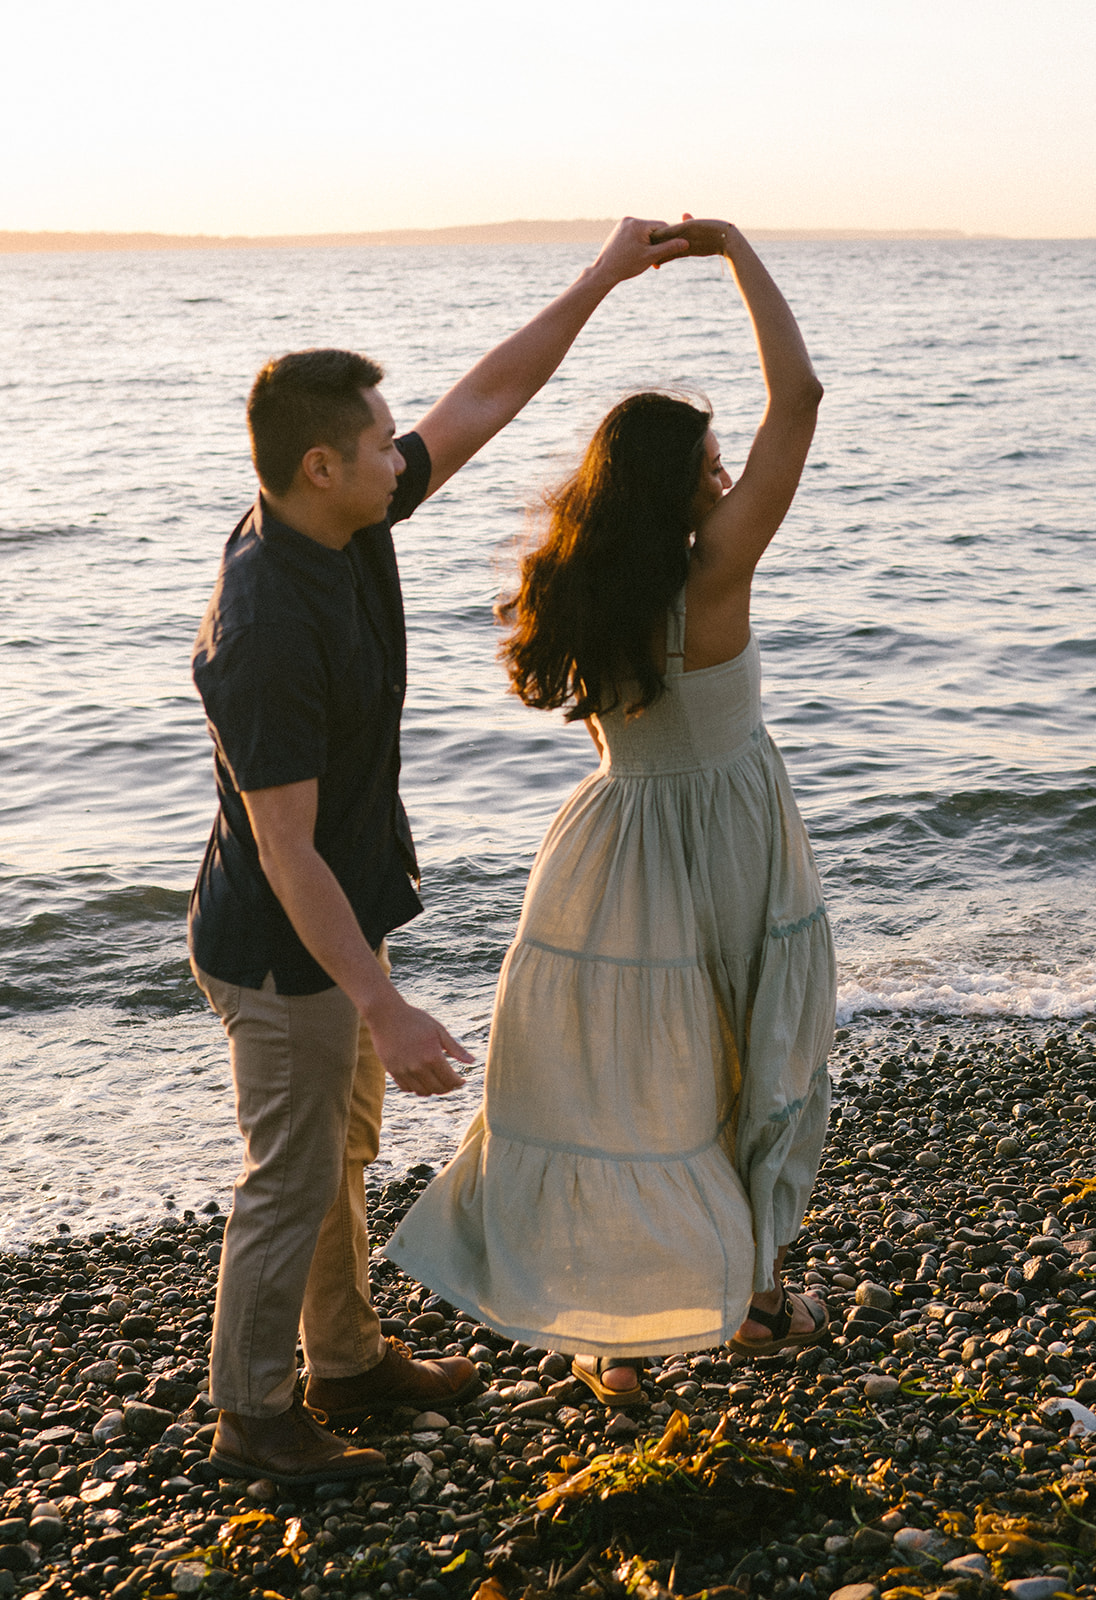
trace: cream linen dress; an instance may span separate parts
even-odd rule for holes
[[[579,785],[553,821],[535,860],[517,932],[500,974],[486,1066],[485,1100],[455,1156],[412,1208],[385,1251],[406,1273],[500,1332],[529,1345],[578,1353],[650,1355],[716,1346],[737,1332],[753,1291],[771,1286],[775,1248],[795,1238],[814,1180],[828,1115],[829,1085],[825,1062],[834,1029],[835,985],[832,941],[812,853],[782,761],[761,720],[757,641],[724,665],[683,673],[684,598],[669,614],[666,693],[632,719],[619,709],[598,719],[605,753],[600,768]]]

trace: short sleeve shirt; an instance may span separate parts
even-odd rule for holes
[[[262,871],[241,792],[316,779],[319,786],[315,846],[334,873],[374,949],[388,932],[415,917],[422,907],[411,881],[417,874],[413,844],[399,795],[399,727],[407,677],[404,616],[390,525],[409,516],[425,496],[432,466],[424,443],[414,432],[396,441],[406,463],[386,521],[357,532],[343,550],[332,550],[276,520],[260,497],[226,544],[218,580],[194,645],[193,670],[214,745],[219,808],[190,905],[190,949],[197,966],[223,981],[259,988],[270,973],[280,994],[314,993],[332,986],[332,979],[304,948]]]

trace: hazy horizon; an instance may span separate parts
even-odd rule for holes
[[[28,231],[0,230],[0,253],[64,253],[188,249],[306,248],[389,247],[598,243],[606,237],[617,219],[554,219],[548,218],[468,225],[431,230],[412,229],[365,232],[267,235],[230,235],[54,230]],[[815,242],[990,241],[1021,242],[1025,236],[969,233],[948,229],[839,229],[753,228],[745,224],[742,231],[756,242]]]

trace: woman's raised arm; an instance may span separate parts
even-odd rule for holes
[[[687,239],[692,255],[725,255],[730,261],[736,283],[753,324],[768,401],[741,477],[711,511],[697,531],[696,563],[699,586],[713,601],[724,591],[748,589],[754,568],[785,515],[795,494],[814,431],[817,411],[823,393],[795,318],[767,269],[737,227],[726,221],[686,217],[682,223],[654,234],[653,243],[675,236]]]

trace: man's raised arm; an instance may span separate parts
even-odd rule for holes
[[[584,269],[575,282],[524,326],[487,354],[431,408],[416,429],[427,446],[433,466],[427,493],[432,494],[520,411],[553,374],[591,314],[617,284],[689,252],[688,242],[678,237],[653,246],[650,235],[667,224],[628,217],[620,222],[592,265]]]

